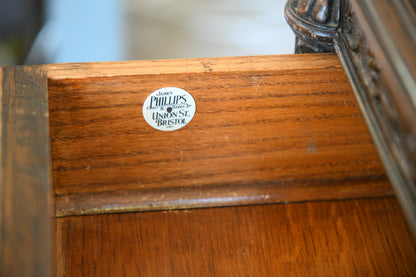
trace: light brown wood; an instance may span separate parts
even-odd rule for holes
[[[1,138],[0,151],[0,276],[55,276],[55,248],[54,230],[55,226],[53,221],[54,209],[52,198],[52,192],[51,175],[52,171],[50,151],[46,73],[43,66],[19,67],[6,66],[1,68],[0,103],[0,134]]]
[[[133,76],[142,75],[155,75],[176,74],[221,72],[225,73],[230,72],[246,72],[257,71],[280,70],[305,70],[319,68],[324,68],[339,67],[338,57],[334,54],[314,55],[305,54],[307,55],[273,55],[213,58],[183,59],[161,60],[128,61],[116,62],[101,62],[58,64],[53,64],[47,65],[48,79],[55,80],[74,79],[98,77]]]
[[[332,201],[286,204],[186,210],[182,211],[130,213],[58,218],[58,251],[59,257],[58,276],[263,276],[416,276],[416,244],[404,220],[397,202],[393,197],[381,199]]]
[[[331,54],[251,57],[93,64],[53,65],[48,67],[54,183],[58,216],[110,212],[217,206],[228,205],[385,196],[392,192],[344,72],[336,56]],[[152,91],[169,86],[181,87],[191,93],[196,101],[197,111],[192,121],[185,128],[172,132],[161,132],[150,127],[143,119],[142,106],[145,99]]]

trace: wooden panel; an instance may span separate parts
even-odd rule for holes
[[[58,251],[60,259],[58,276],[262,276],[416,276],[416,243],[404,220],[397,202],[393,197],[380,199],[332,201],[303,203],[185,210],[181,211],[130,213],[58,218]]]
[[[0,222],[1,226],[0,241],[0,276],[54,276],[55,253],[53,211],[51,176],[51,164],[48,115],[47,84],[46,74],[43,67],[39,66],[31,67],[1,67],[1,139],[0,150],[1,154],[0,179]]]
[[[124,71],[119,63],[66,65],[49,67],[49,93],[53,155],[53,172],[58,216],[106,212],[182,208],[240,204],[314,200],[391,195],[391,189],[377,155],[344,72],[336,55],[318,55],[278,56],[148,62],[128,62]],[[151,92],[166,86],[177,86],[190,92],[196,100],[197,111],[192,122],[182,129],[172,132],[162,132],[149,127],[142,117],[142,106],[145,99]]]

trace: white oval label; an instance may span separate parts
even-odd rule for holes
[[[194,99],[188,92],[180,88],[174,87],[166,87],[157,90],[150,94],[145,101],[142,109],[144,118],[149,125],[157,130],[166,131],[172,131],[180,129],[189,123],[195,114],[196,106]]]

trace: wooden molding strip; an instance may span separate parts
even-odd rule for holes
[[[314,54],[310,55],[298,55],[152,61],[117,63],[100,63],[48,66],[50,118],[52,145],[54,189],[56,200],[56,216],[117,212],[302,201],[372,197],[392,195],[392,191],[340,62],[335,54]],[[193,120],[182,129],[171,132],[163,132],[152,128],[143,120],[142,107],[147,95],[158,89],[171,86],[185,89],[194,97],[197,109]]]
[[[392,195],[392,191],[388,184],[384,175],[376,176],[338,180],[319,180],[320,184],[315,183],[311,180],[297,180],[293,182],[278,181],[267,183],[255,183],[246,185],[238,184],[225,184],[221,186],[183,187],[178,188],[172,187],[157,189],[141,189],[65,194],[56,196],[56,217],[75,215],[98,214],[106,213],[165,210],[199,208],[261,204],[281,203],[343,199],[375,198]]]
[[[367,0],[353,0],[345,4],[343,9],[339,28],[335,34],[334,38],[337,51],[351,82],[373,138],[392,184],[413,229],[416,235],[416,146],[416,91],[416,66],[413,62],[416,58],[416,12],[413,4],[409,1]]]
[[[1,68],[1,87],[0,108],[1,113],[0,130],[1,138],[0,151],[1,155],[0,178],[0,276],[55,276],[55,256],[54,223],[51,175],[51,159],[50,150],[46,72],[43,66],[17,67],[6,66]]]
[[[253,56],[231,57],[207,58],[172,59],[162,60],[125,61],[115,62],[95,62],[81,63],[53,64],[47,65],[48,75],[48,79],[73,79],[99,77],[134,76],[141,75],[158,75],[175,74],[225,72],[260,71],[275,70],[301,70],[330,67],[342,67],[337,61],[338,57],[333,54],[327,54],[324,59],[323,56],[312,54],[302,54],[302,58],[295,55],[273,55]]]

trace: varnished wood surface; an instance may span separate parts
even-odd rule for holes
[[[58,216],[107,212],[166,209],[261,203],[384,196],[392,192],[344,72],[336,56],[328,54],[249,57],[137,62],[59,65],[48,66],[51,135],[52,139],[53,173]],[[149,127],[142,117],[142,105],[147,96],[157,89],[169,86],[181,87],[191,93],[196,100],[197,110],[193,120],[185,128],[172,132],[162,132]]]
[[[219,208],[99,215],[57,218],[58,248],[58,276],[277,276],[416,276],[416,244],[404,220],[399,206],[394,198],[332,201]]]
[[[50,150],[46,72],[42,66],[22,67],[10,67],[1,67],[0,128],[1,141],[0,148],[0,242],[0,276],[54,276],[55,255],[53,214],[54,208],[52,197],[51,171],[52,171]]]
[[[99,77],[134,76],[141,75],[153,75],[176,74],[222,72],[241,72],[277,70],[305,70],[319,68],[328,68],[340,66],[336,55],[332,54],[307,55],[275,55],[232,57],[206,58],[190,59],[154,60],[133,61],[111,62],[53,64],[47,65],[48,74],[48,78],[52,80],[60,80]]]

